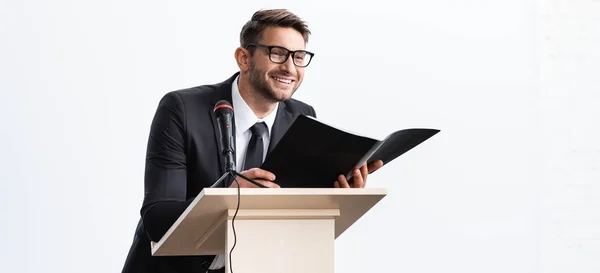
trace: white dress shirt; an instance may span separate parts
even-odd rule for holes
[[[240,172],[247,169],[243,167],[248,144],[252,134],[250,128],[256,123],[262,121],[266,123],[268,129],[265,136],[263,134],[263,161],[264,161],[270,141],[270,137],[278,108],[278,104],[269,114],[262,119],[257,118],[252,110],[240,95],[237,83],[239,76],[238,76],[232,85],[232,104],[234,111],[236,142],[236,169]]]
[[[264,160],[269,146],[272,129],[278,109],[279,104],[266,116],[262,119],[259,119],[244,100],[241,95],[238,88],[239,75],[234,81],[232,85],[232,105],[234,109],[236,153],[236,169],[239,173],[245,170],[244,165],[245,157],[249,141],[252,135],[250,128],[256,123],[262,121],[266,123],[268,129],[263,138],[263,162]],[[225,255],[217,255],[217,256],[209,268],[210,269],[218,269],[225,266]]]

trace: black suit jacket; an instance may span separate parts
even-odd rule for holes
[[[204,273],[212,262],[215,256],[151,256],[150,241],[158,242],[179,216],[203,188],[211,186],[224,172],[224,162],[218,152],[220,148],[216,133],[218,129],[213,110],[216,103],[221,100],[232,102],[231,93],[234,80],[238,72],[224,82],[213,85],[206,85],[167,93],[160,101],[151,125],[147,148],[144,188],[144,198],[141,210],[141,218],[135,231],[134,239],[122,272],[127,273]],[[273,128],[269,148],[269,153],[278,142],[298,115],[308,115],[316,117],[313,107],[297,100],[291,99],[284,102],[280,102]]]

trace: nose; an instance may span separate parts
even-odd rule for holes
[[[292,57],[291,54],[287,57],[289,58],[282,64],[281,65],[284,70],[288,73],[292,74],[292,72],[295,68],[295,66],[293,62],[293,55]]]

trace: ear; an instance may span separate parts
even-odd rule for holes
[[[250,53],[247,49],[240,47],[238,47],[235,51],[234,56],[236,60],[238,66],[241,72],[245,72],[249,69]]]

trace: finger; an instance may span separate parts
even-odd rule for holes
[[[364,186],[364,182],[361,174],[359,169],[355,169],[353,173],[353,180],[352,187],[355,188],[363,188]]]
[[[238,177],[237,180],[240,185],[240,188],[258,188],[259,186],[250,181],[247,180],[241,177]],[[268,181],[261,179],[251,179],[258,183],[266,187],[271,188],[280,188],[280,186],[274,182]],[[233,183],[229,186],[235,188],[237,187],[237,183]]]
[[[334,183],[334,188],[340,188],[340,184],[339,181],[336,180]]]
[[[367,164],[363,164],[360,169],[360,171],[363,183],[363,187],[365,186],[367,182],[368,172]]]
[[[250,172],[248,177],[251,178],[258,178],[270,181],[274,181],[276,177],[275,176],[274,174],[268,171],[258,168],[253,168],[249,170]]]
[[[338,181],[340,188],[349,188],[350,186],[344,175],[339,175],[338,177]]]
[[[262,179],[251,179],[263,186],[269,188],[278,188],[281,187],[277,184],[273,182]],[[256,188],[259,187],[259,186],[249,181],[245,180],[248,187]]]
[[[279,188],[281,187],[277,184],[273,182],[269,181],[264,181],[264,180],[260,182],[260,183],[269,188]]]
[[[239,183],[239,187],[242,188],[255,188],[259,187],[244,178],[237,176],[235,180],[238,182],[236,184],[235,181],[232,183],[231,182],[230,188],[237,188]],[[260,183],[260,182],[255,180],[256,182]]]
[[[383,166],[383,161],[381,160],[375,160],[377,161],[369,162],[367,168],[368,168],[368,172],[371,173],[380,168]]]
[[[368,175],[368,169],[367,164],[363,164],[360,168],[359,170],[361,175],[364,181],[366,179],[366,175]]]

